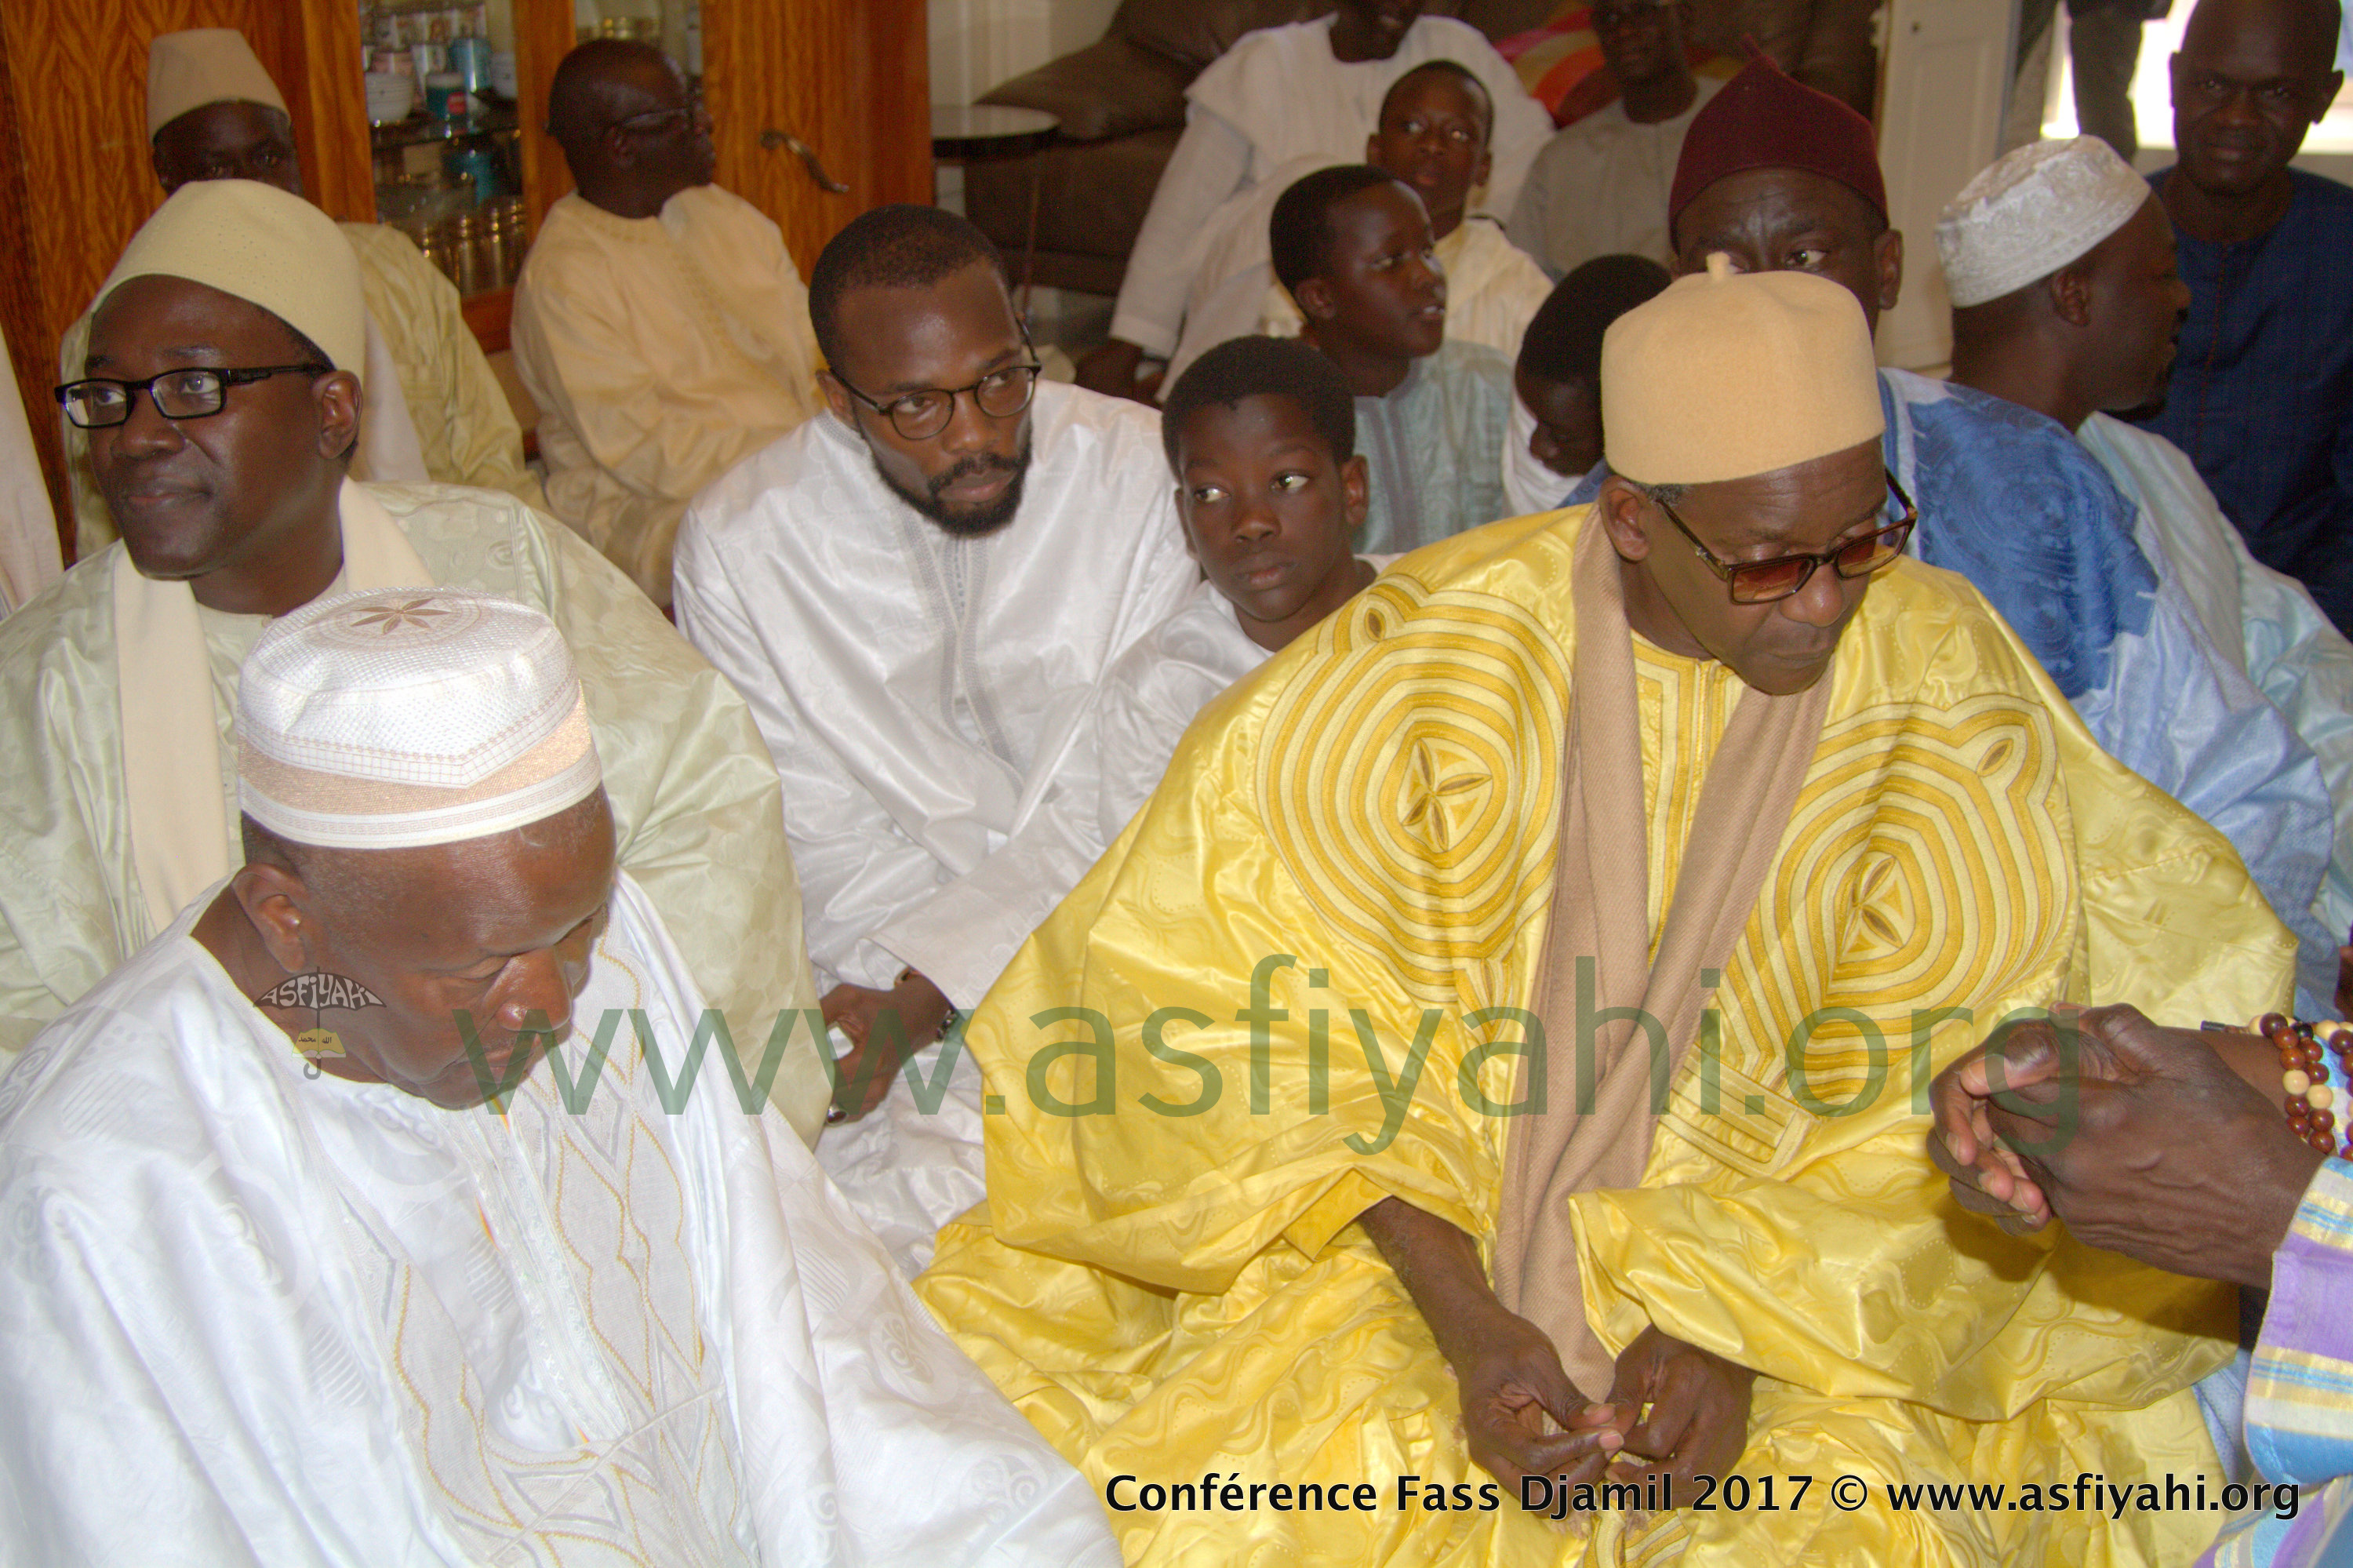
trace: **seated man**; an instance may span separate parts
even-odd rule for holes
[[[650,45],[598,38],[566,54],[549,90],[549,123],[577,188],[550,208],[516,284],[512,330],[516,370],[541,411],[539,436],[552,511],[622,567],[662,607],[670,605],[671,544],[689,501],[738,461],[804,422],[817,408],[817,353],[807,329],[806,292],[776,225],[747,202],[711,184],[714,155],[708,116],[675,65]]]
[[[1413,190],[1370,165],[1342,165],[1309,175],[1288,188],[1272,210],[1270,237],[1276,276],[1304,314],[1302,339],[1330,357],[1356,398],[1357,428],[1368,458],[1371,493],[1363,545],[1375,554],[1400,554],[1504,515],[1504,452],[1512,399],[1509,360],[1490,347],[1445,336],[1449,283],[1435,258],[1428,217]]]
[[[2259,1338],[2242,1367],[2242,1408],[2224,1412],[2253,1461],[2253,1478],[2208,1506],[2246,1508],[2200,1561],[2200,1568],[2320,1568],[2345,1561],[2353,1495],[2353,1351],[2343,1329],[2348,1242],[2353,1234],[2353,1150],[2338,1146],[2352,1036],[2327,1023],[2305,1035],[2276,1015],[2253,1022],[2251,1033],[2159,1027],[2126,1005],[2084,1012],[2067,1032],[2053,1024],[2030,1023],[2000,1033],[1940,1074],[1932,1090],[1937,1123],[1928,1143],[1959,1202],[2019,1232],[2041,1230],[2054,1213],[2084,1242],[2179,1274],[2235,1283],[2264,1304]],[[2291,1093],[2289,1073],[2321,1081]],[[2310,1108],[2316,1093],[2337,1108]]]
[[[1968,1018],[2121,995],[2173,1013],[2236,1015],[2286,996],[2294,949],[2219,835],[2103,754],[2020,643],[1966,582],[1901,557],[1913,513],[1881,462],[1882,414],[1865,320],[1843,289],[1806,275],[1736,276],[1718,263],[1619,320],[1604,355],[1609,480],[1598,507],[1486,527],[1401,561],[1204,718],[1142,818],[1032,940],[969,1031],[1004,1114],[991,1118],[987,1207],[948,1229],[919,1291],[944,1324],[1106,1497],[1131,1563],[1238,1560],[1244,1541],[1315,1563],[1690,1560],[1720,1563],[2179,1561],[2211,1522],[2192,1516],[1903,1511],[1887,1485],[2060,1472],[2201,1474],[2215,1465],[2189,1384],[2228,1355],[2228,1300],[2066,1244],[1952,1246],[1944,1183],[1922,1155],[1914,1074],[1968,1048]],[[1744,1476],[1857,1475],[1862,1507],[1664,1512],[1736,1467]],[[1142,1490],[1218,1471],[1292,1489],[1247,1513],[1141,1508]]]
[[[1604,334],[1618,316],[1660,293],[1670,282],[1666,268],[1641,255],[1597,256],[1572,270],[1558,283],[1535,316],[1518,351],[1514,373],[1514,404],[1504,475],[1510,509],[1520,515],[1552,509],[1601,461],[1603,440],[1600,398],[1600,359]]]
[[[1472,193],[1488,181],[1493,102],[1475,75],[1451,60],[1431,61],[1399,78],[1384,99],[1377,129],[1367,139],[1364,160],[1412,187],[1424,203],[1436,241],[1435,254],[1448,279],[1446,335],[1514,354],[1528,322],[1551,290],[1549,281],[1533,260],[1512,243],[1493,218],[1467,215]],[[1229,338],[1253,334],[1296,335],[1303,322],[1293,298],[1275,281],[1268,247],[1268,221],[1274,202],[1293,180],[1329,161],[1304,161],[1264,182],[1264,206],[1254,222],[1236,223],[1233,238],[1202,265],[1183,339],[1169,365],[1166,382],[1172,385],[1201,352]],[[1198,282],[1213,276],[1226,280],[1205,300]]]
[[[2184,453],[2162,437],[2113,417],[2160,399],[2188,296],[2173,268],[2173,228],[2150,188],[2101,139],[2086,137],[2020,147],[1975,177],[1945,210],[1936,236],[1954,303],[1953,380],[2038,410],[2074,431],[2137,508],[2136,536],[2143,553],[2179,581],[2221,658],[2244,673],[2288,719],[2322,764],[2336,808],[2336,852],[2314,912],[2325,934],[2353,927],[2353,651],[2299,582],[2256,561]],[[2327,989],[2306,985],[2315,1001]]]
[[[0,624],[0,753],[12,762],[0,793],[0,1054],[7,1054],[170,924],[175,913],[238,863],[228,727],[238,668],[269,622],[330,591],[436,586],[491,592],[530,604],[554,618],[574,648],[606,768],[622,862],[669,916],[700,986],[751,1051],[769,1037],[780,1012],[812,1004],[776,776],[743,702],[607,561],[509,497],[427,485],[373,488],[346,479],[347,458],[366,416],[355,376],[364,322],[358,265],[326,216],[295,196],[245,180],[185,185],[135,236],[101,293],[82,376],[65,388],[65,415],[89,430],[96,480],[124,537]],[[828,1092],[815,1042],[796,1018],[773,1088],[780,1109],[813,1139]]]
[[[2279,713],[2209,639],[2178,581],[2133,543],[2133,509],[2091,455],[2047,418],[1983,393],[1891,368],[1879,376],[1887,419],[1884,461],[1922,509],[1914,547],[1924,561],[1959,572],[1992,601],[2109,753],[2215,826],[2230,840],[2271,905],[2306,938],[2303,980],[2325,995],[2334,945],[2306,918],[2330,861],[2334,816],[2321,768]],[[1894,303],[1903,278],[1903,235],[1889,228],[1873,130],[1859,114],[1755,59],[1700,112],[1687,139],[1669,213],[1681,273],[1697,272],[1718,251],[1743,270],[1810,270],[1847,286],[1872,323]]]
[[[621,870],[583,691],[557,629],[535,609],[484,595],[416,588],[335,597],[282,618],[258,641],[242,673],[236,726],[245,865],[36,1039],[0,1104],[0,1556],[24,1563],[877,1562],[1118,1563],[1090,1491],[937,1330],[758,1093],[689,1053],[704,1001],[644,891]]]
[[[807,883],[810,941],[828,1021],[873,1054],[849,1063],[837,1110],[861,1113],[881,1099],[904,1048],[935,1039],[955,1010],[976,1006],[1020,942],[1061,895],[1003,850],[1028,788],[1054,765],[1057,743],[1113,659],[1186,599],[1198,577],[1176,520],[1153,416],[1141,407],[1039,379],[994,246],[965,219],[936,208],[893,205],[861,214],[830,241],[813,270],[809,315],[828,370],[821,379],[829,411],[747,461],[699,498],[680,537],[678,622],[749,701],[786,784],[787,834]]]
[[[1365,461],[1353,452],[1354,410],[1347,389],[1324,357],[1293,341],[1248,336],[1219,344],[1196,362],[1172,390],[1161,418],[1187,544],[1207,577],[1175,612],[1139,637],[1112,664],[1051,758],[1037,764],[1007,841],[965,885],[968,896],[996,881],[1008,902],[1044,916],[1087,873],[1156,788],[1181,736],[1204,706],[1369,583],[1386,560],[1356,556],[1348,545],[1365,513]],[[865,1127],[828,1137],[824,1158],[912,1276],[929,1261],[938,1229],[982,1196],[980,1127],[957,1107],[914,1123],[896,1100],[887,1139]],[[940,1075],[934,1061],[923,1085]]]
[[[1275,176],[1356,158],[1377,126],[1382,101],[1392,83],[1424,62],[1449,58],[1467,68],[1486,89],[1493,114],[1493,166],[1486,203],[1507,213],[1530,159],[1549,132],[1549,118],[1522,87],[1515,72],[1477,29],[1451,17],[1421,16],[1422,0],[1341,0],[1329,16],[1253,31],[1239,39],[1187,87],[1187,130],[1159,179],[1123,281],[1108,343],[1081,365],[1081,384],[1114,395],[1134,397],[1142,358],[1175,353],[1196,277],[1238,227],[1255,228],[1266,216],[1253,193]]]
[[[1548,141],[1533,162],[1510,217],[1510,237],[1557,279],[1597,256],[1630,253],[1666,262],[1674,257],[1663,215],[1685,136],[1698,110],[1724,85],[1720,79],[1701,79],[1692,71],[1683,35],[1683,0],[1601,0],[1591,8],[1591,25],[1609,70],[1622,90],[1618,100],[1565,127]]]
[[[2336,0],[2200,0],[2170,65],[2178,164],[2151,177],[2174,223],[2178,262],[2191,298],[2164,408],[2145,423],[2187,452],[2259,560],[2304,581],[2340,629],[2353,634],[2353,189],[2289,165],[2313,124],[2329,111],[2343,80],[2334,63],[2340,6]]]
[[[366,383],[374,404],[353,461],[355,477],[382,482],[434,482],[507,491],[533,505],[544,503],[539,484],[524,465],[521,431],[512,407],[463,315],[456,288],[399,230],[377,224],[339,223],[337,228],[358,259],[367,309]],[[302,196],[300,163],[284,101],[242,34],[227,27],[161,34],[150,43],[147,105],[152,167],[167,196],[191,181],[234,178],[256,180]],[[90,471],[88,438],[68,420],[64,435],[79,558],[96,555],[117,536],[112,517]],[[91,322],[87,313],[66,331],[60,351],[60,379],[81,378]]]

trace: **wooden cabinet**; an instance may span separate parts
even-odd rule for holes
[[[63,482],[52,400],[58,341],[102,281],[124,243],[163,198],[149,164],[142,105],[148,40],[164,31],[224,25],[243,30],[289,101],[309,196],[337,219],[375,220],[374,170],[361,71],[361,25],[356,0],[5,0],[0,6],[0,318],[52,493],[62,514]],[[701,0],[705,96],[715,121],[719,181],[776,218],[804,276],[827,239],[854,215],[880,203],[932,199],[924,0]],[[533,227],[571,184],[559,150],[542,130],[548,81],[575,40],[574,0],[514,0],[515,56],[523,131],[519,150],[525,202]],[[468,319],[494,342],[504,337],[506,297],[488,294],[470,302]],[[824,188],[794,143],[805,146],[835,190]]]

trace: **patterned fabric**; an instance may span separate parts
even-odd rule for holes
[[[2235,660],[2216,647],[2178,580],[2160,575],[2135,541],[2136,510],[2091,455],[2055,421],[1999,397],[1898,370],[1881,371],[1885,461],[1922,514],[1911,547],[1925,561],[1961,574],[1999,610],[2107,752],[2223,832],[2268,900],[2306,943],[2303,984],[2313,997],[2330,993],[2334,948],[2308,915],[2331,857],[2334,810],[2321,765]],[[1571,503],[1591,501],[1606,471],[1599,468],[1571,493]]]
[[[764,1041],[778,1010],[814,1004],[800,933],[799,895],[783,832],[778,780],[742,700],[613,567],[572,535],[496,493],[415,486],[371,487],[440,585],[493,594],[541,609],[562,630],[577,663],[616,821],[621,861],[666,912],[706,994],[725,1012],[739,1040]],[[21,760],[0,782],[0,1060],[154,936],[132,858],[118,727],[89,719],[118,709],[111,584],[116,546],[79,565],[33,603],[0,623],[0,755]],[[242,863],[227,804],[237,797],[231,726],[239,665],[267,620],[200,610],[210,662],[228,864]],[[776,1082],[776,1104],[813,1140],[830,1087],[807,1037],[797,1037]]]
[[[2240,668],[2287,719],[2320,763],[2335,810],[2335,849],[2314,911],[2319,929],[2296,923],[2305,942],[2299,1011],[2317,1016],[2333,1009],[2336,936],[2353,928],[2353,649],[2298,580],[2261,564],[2226,517],[2186,454],[2158,435],[2096,412],[2079,429],[2078,437],[2137,507],[2136,536],[2147,558],[2164,563],[2195,608],[2219,654]]]
[[[1368,461],[1369,510],[1356,544],[1366,554],[1401,554],[1504,516],[1510,508],[1503,489],[1506,445],[1514,399],[1511,360],[1481,344],[1449,338],[1434,355],[1413,362],[1403,383],[1380,397],[1356,397],[1358,452]]]
[[[2176,230],[2177,265],[2191,293],[2163,410],[2142,423],[2188,453],[2259,560],[2302,580],[2339,628],[2353,634],[2353,276],[2342,260],[2353,249],[2353,188],[2291,168],[2294,193],[2287,212],[2271,230],[2253,240],[2222,247]],[[2149,176],[2160,192],[2170,170]]]
[[[402,233],[386,226],[342,222],[338,227],[357,255],[367,309],[389,349],[428,475],[438,482],[503,491],[535,507],[546,504],[539,484],[523,461],[521,428],[494,372],[465,322],[456,288]],[[89,559],[119,536],[90,466],[88,433],[61,419],[77,533],[77,559]],[[90,321],[87,313],[67,330],[59,352],[62,380],[82,376]]]
[[[2274,1261],[2271,1294],[2249,1381],[2244,1415],[2249,1447],[2262,1478],[2295,1483],[2301,1490],[2293,1520],[2282,1520],[2275,1510],[2232,1522],[2202,1562],[2219,1568],[2306,1568],[2353,1561],[2353,1330],[2345,1318],[2345,1304],[2353,1298],[2353,1164],[2332,1158],[2316,1172]]]
[[[947,1231],[918,1292],[1022,1410],[1093,1478],[1177,1479],[1210,1469],[1297,1483],[1404,1475],[1474,1484],[1450,1374],[1409,1300],[1353,1219],[1393,1194],[1492,1241],[1523,1053],[1515,1022],[1546,935],[1573,643],[1567,569],[1585,512],[1496,524],[1416,554],[1203,712],[1150,805],[1027,948],[967,1030],[1003,1113],[988,1117],[988,1203]],[[1571,1210],[1588,1323],[1614,1354],[1648,1324],[1762,1370],[1743,1471],[1963,1481],[2046,1470],[2204,1472],[2215,1459],[2188,1384],[2227,1357],[2227,1296],[2051,1236],[1953,1250],[1948,1189],[1921,1154],[1926,1079],[2013,1006],[2128,998],[2168,1018],[2285,995],[2293,948],[2219,837],[2102,754],[2028,655],[1959,579],[1907,562],[1876,579],[1837,652],[1828,724],[1778,858],[1709,1012],[1719,1047],[1688,1054],[1639,1189],[1581,1193]],[[2211,1520],[2023,1514],[1904,1515],[1874,1506],[1856,1513],[1604,1515],[1581,1550],[1586,1562],[1644,1561],[1674,1549],[1721,1563],[2182,1560],[2202,1545]],[[1577,1544],[1522,1514],[1398,1510],[1393,1488],[1366,1513],[1118,1516],[1131,1563],[1238,1558],[1244,1529],[1314,1563],[1564,1562]],[[1642,648],[1638,683],[1651,888],[1667,889],[1734,692],[1721,670]],[[1103,1024],[1037,1023],[1046,1007],[1095,1009]]]
[[[187,934],[210,895],[37,1040],[0,1088],[0,1471],[12,1484],[0,1520],[0,1558],[21,1563],[426,1563],[539,1568],[800,1563],[1117,1563],[1094,1499],[932,1324],[797,1141],[709,1055],[690,1083],[683,1056],[702,1001],[644,895],[623,877],[575,1012],[575,1034],[515,1089],[504,1112],[442,1109],[388,1086],[307,1077],[288,1039]]]

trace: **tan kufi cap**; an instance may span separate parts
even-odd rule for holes
[[[2153,196],[2152,187],[2098,137],[2036,142],[2015,149],[1978,173],[1942,211],[1935,232],[1952,303],[1962,309],[1998,299],[2042,279],[2080,258],[2132,219]]]
[[[601,784],[601,770],[572,656],[552,620],[533,608],[486,595],[449,589],[399,588],[336,596],[280,618],[261,635],[241,670],[237,718],[240,808],[265,827],[297,843],[347,849],[381,849],[460,842],[502,832],[551,816],[590,796]]]
[[[147,97],[147,133],[151,140],[164,126],[191,110],[221,101],[249,101],[286,112],[285,101],[241,31],[215,27],[161,34],[150,43]]]
[[[1685,276],[1612,323],[1604,339],[1600,366],[1606,460],[1613,471],[1641,484],[1713,483],[1772,471],[1879,440],[1884,429],[1872,339],[1860,306],[1847,289],[1815,275],[1798,272],[1735,273],[1725,255],[1715,254],[1704,273]]]
[[[364,374],[365,307],[357,257],[332,220],[306,200],[272,186],[241,179],[190,182],[167,199],[133,237],[98,295],[101,303],[118,286],[135,277],[158,274],[189,279],[266,309],[306,336],[326,353],[335,368]]]

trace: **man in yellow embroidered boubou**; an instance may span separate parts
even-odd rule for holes
[[[1906,1510],[1893,1485],[2215,1468],[2190,1384],[2227,1356],[2232,1314],[2219,1293],[2054,1239],[1953,1238],[1959,1219],[1921,1144],[1928,1075],[2012,1010],[2126,999],[2167,1018],[2246,1015],[2285,999],[2295,948],[2222,838],[2102,753],[2031,658],[1968,583],[1902,556],[1914,510],[1882,466],[1883,414],[1862,307],[1835,282],[1794,272],[1736,276],[1720,260],[1616,321],[1602,351],[1607,485],[1597,506],[1489,525],[1403,560],[1203,715],[1137,822],[1016,959],[967,1031],[1002,1114],[988,1118],[988,1204],[946,1230],[918,1290],[968,1351],[1102,1491],[1131,1563],[1209,1560],[1273,1538],[1319,1562],[1977,1563],[2191,1556],[2212,1522],[2184,1515]],[[1249,1482],[1211,1509],[1175,1501],[1211,1473]],[[1736,1471],[1752,1507],[1689,1510]]]
[[[554,619],[574,650],[606,771],[622,860],[666,914],[703,991],[751,1053],[789,1013],[790,1037],[773,1083],[776,1104],[808,1139],[820,1127],[828,1083],[806,1010],[815,1007],[776,776],[743,701],[616,569],[575,537],[501,493],[431,485],[368,486],[348,479],[347,457],[374,408],[356,374],[365,337],[358,264],[329,218],[299,197],[250,180],[206,180],[185,185],[141,228],[102,291],[83,368],[60,393],[65,416],[88,430],[96,479],[122,536],[0,626],[0,1061],[146,942],[239,863],[227,724],[240,665],[273,617],[343,589],[461,588],[528,603]]]

